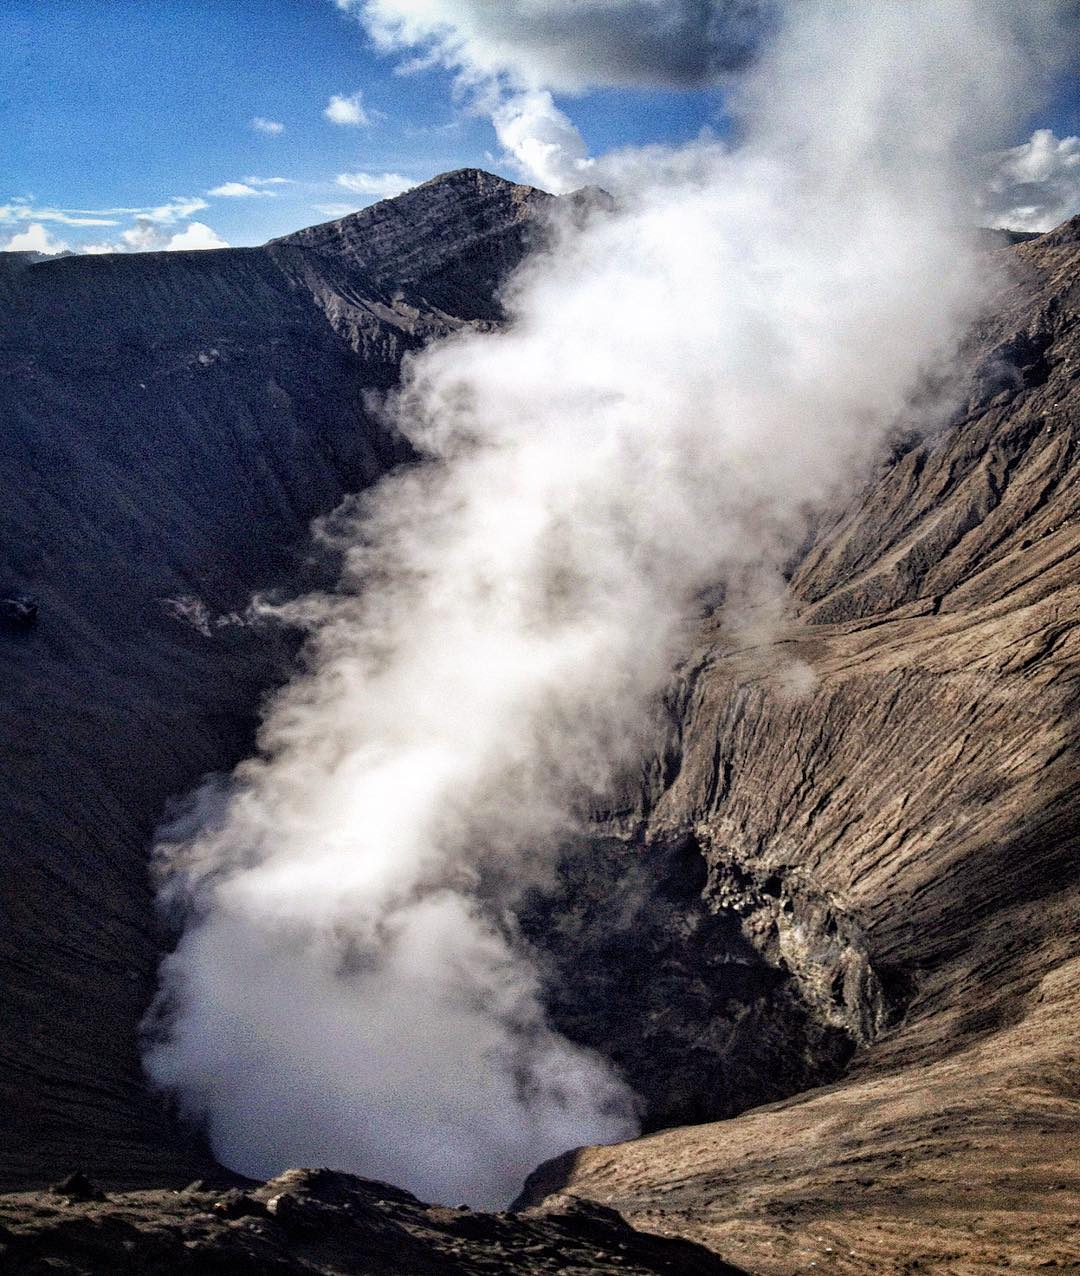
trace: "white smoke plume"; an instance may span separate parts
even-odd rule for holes
[[[592,156],[574,122],[554,101],[552,89],[573,94],[591,87],[685,87],[718,84],[748,64],[777,21],[778,0],[576,0],[501,0],[496,6],[485,0],[336,0],[339,7],[356,15],[381,50],[413,52],[410,68],[440,65],[454,69],[459,93],[490,118],[507,161],[524,179],[559,194],[593,182],[624,190],[641,165],[638,156]],[[658,147],[644,158],[659,163]]]
[[[502,78],[520,88],[577,92],[594,86],[691,86],[713,82],[747,64],[772,25],[778,10],[777,0],[498,0],[336,0],[338,7],[359,17],[381,49],[413,49],[417,61],[452,68],[465,82],[481,83]]]
[[[146,1055],[150,1075],[205,1121],[218,1156],[237,1169],[262,1176],[295,1164],[329,1164],[401,1183],[429,1199],[500,1204],[539,1160],[575,1145],[633,1133],[636,1102],[602,1060],[571,1045],[546,1024],[534,968],[507,915],[513,885],[542,880],[553,849],[643,745],[653,704],[686,640],[700,590],[726,580],[767,596],[808,512],[862,475],[928,373],[941,369],[980,300],[987,269],[961,231],[974,199],[965,179],[972,154],[1001,144],[1040,77],[1037,41],[1052,25],[1052,8],[993,0],[810,0],[793,5],[737,91],[740,145],[698,147],[690,164],[669,156],[662,181],[632,189],[615,215],[597,215],[524,265],[507,291],[512,323],[500,334],[458,334],[411,361],[396,409],[399,424],[427,459],[347,505],[322,530],[345,554],[340,589],[286,609],[310,628],[309,669],[269,706],[257,756],[201,801],[158,850],[165,902],[190,909],[182,940],[164,964],[157,1037]]]

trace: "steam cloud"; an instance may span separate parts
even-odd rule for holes
[[[423,0],[336,0],[339,7],[358,16],[381,49],[414,51],[412,66],[438,64],[454,69],[459,91],[490,116],[511,164],[528,180],[559,194],[591,181],[623,186],[625,162],[599,162],[588,154],[585,142],[570,118],[554,102],[551,89],[574,93],[592,86],[635,87],[682,87],[717,84],[749,64],[778,19],[779,0],[514,0]]]
[[[987,157],[988,176],[982,200],[983,209],[991,225],[1027,231],[1043,232],[1051,229],[1080,209],[1080,136],[1059,138],[1049,129],[1037,129],[1026,143]]]
[[[809,511],[863,474],[927,373],[941,367],[980,300],[986,268],[961,230],[971,216],[970,155],[998,145],[1028,100],[1057,8],[992,0],[833,0],[793,5],[730,99],[744,140],[731,152],[711,143],[686,155],[639,155],[619,211],[558,232],[553,247],[527,261],[507,291],[512,324],[500,334],[463,334],[431,347],[408,365],[396,419],[427,460],[347,504],[320,531],[345,553],[340,589],[285,609],[311,629],[308,672],[277,697],[264,720],[259,756],[241,765],[225,790],[209,788],[158,850],[164,903],[189,910],[182,941],[163,966],[157,1035],[146,1056],[150,1075],[205,1121],[219,1157],[240,1170],[264,1175],[294,1164],[330,1164],[404,1184],[427,1198],[501,1204],[539,1160],[574,1145],[633,1133],[636,1101],[603,1061],[563,1040],[546,1024],[534,967],[508,916],[515,885],[543,881],[553,849],[643,745],[652,704],[686,639],[700,591],[722,579],[768,595]],[[441,48],[464,60],[496,6],[424,5],[443,21]],[[497,5],[498,10],[566,16],[612,5]],[[541,58],[530,93],[558,76]],[[499,74],[497,56],[469,73]],[[648,41],[635,46],[636,67],[648,62]]]

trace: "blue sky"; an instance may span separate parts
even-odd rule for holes
[[[382,192],[352,192],[336,183],[340,173],[397,174],[415,183],[452,168],[475,165],[514,175],[500,157],[490,121],[455,104],[450,73],[439,68],[402,76],[402,55],[377,53],[356,20],[325,0],[61,0],[43,7],[41,0],[4,0],[0,16],[0,121],[6,155],[0,204],[24,199],[35,209],[103,210],[162,206],[177,198],[203,198],[209,206],[193,214],[231,244],[253,244],[371,202]],[[685,140],[718,115],[715,92],[604,90],[574,104],[574,118],[591,148],[601,151],[626,142]],[[49,222],[51,233],[72,245],[115,238],[132,216],[117,214],[117,228]],[[323,113],[333,95],[350,97],[360,89],[367,125],[334,124]],[[288,179],[256,197],[214,197],[208,192],[247,177]],[[256,118],[282,125],[281,132],[266,133],[251,125]]]
[[[403,53],[379,53],[356,18],[329,0],[5,0],[0,7],[0,127],[6,158],[0,195],[0,246],[36,221],[56,244],[124,248],[166,247],[195,222],[186,244],[251,244],[335,216],[439,172],[471,164],[519,176],[499,145],[490,119],[455,100],[452,72],[437,67],[402,75]],[[688,140],[706,126],[723,129],[721,101],[716,89],[609,87],[578,95],[554,97],[594,155],[622,145]],[[1069,81],[1036,123],[1054,130],[1056,139],[1080,132],[1076,81]],[[351,101],[359,91],[355,106],[339,105],[337,123],[323,114],[334,95]]]

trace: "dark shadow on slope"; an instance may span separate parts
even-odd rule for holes
[[[561,863],[553,891],[530,893],[519,910],[520,927],[537,952],[550,1019],[562,1034],[612,1060],[644,1102],[643,1126],[646,1131],[727,1117],[838,1077],[856,1048],[855,1038],[809,1003],[783,962],[770,960],[746,938],[739,912],[710,902],[706,861],[691,835],[643,845],[610,839],[590,843],[586,853],[569,854]]]

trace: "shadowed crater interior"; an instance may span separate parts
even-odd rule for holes
[[[776,871],[760,882],[729,865],[718,882],[695,836],[686,834],[644,843],[608,838],[563,856],[554,888],[529,892],[519,910],[519,926],[536,951],[552,1023],[567,1037],[611,1059],[642,1098],[644,1130],[726,1117],[838,1077],[855,1050],[887,1016],[881,985],[862,953],[854,926]]]

